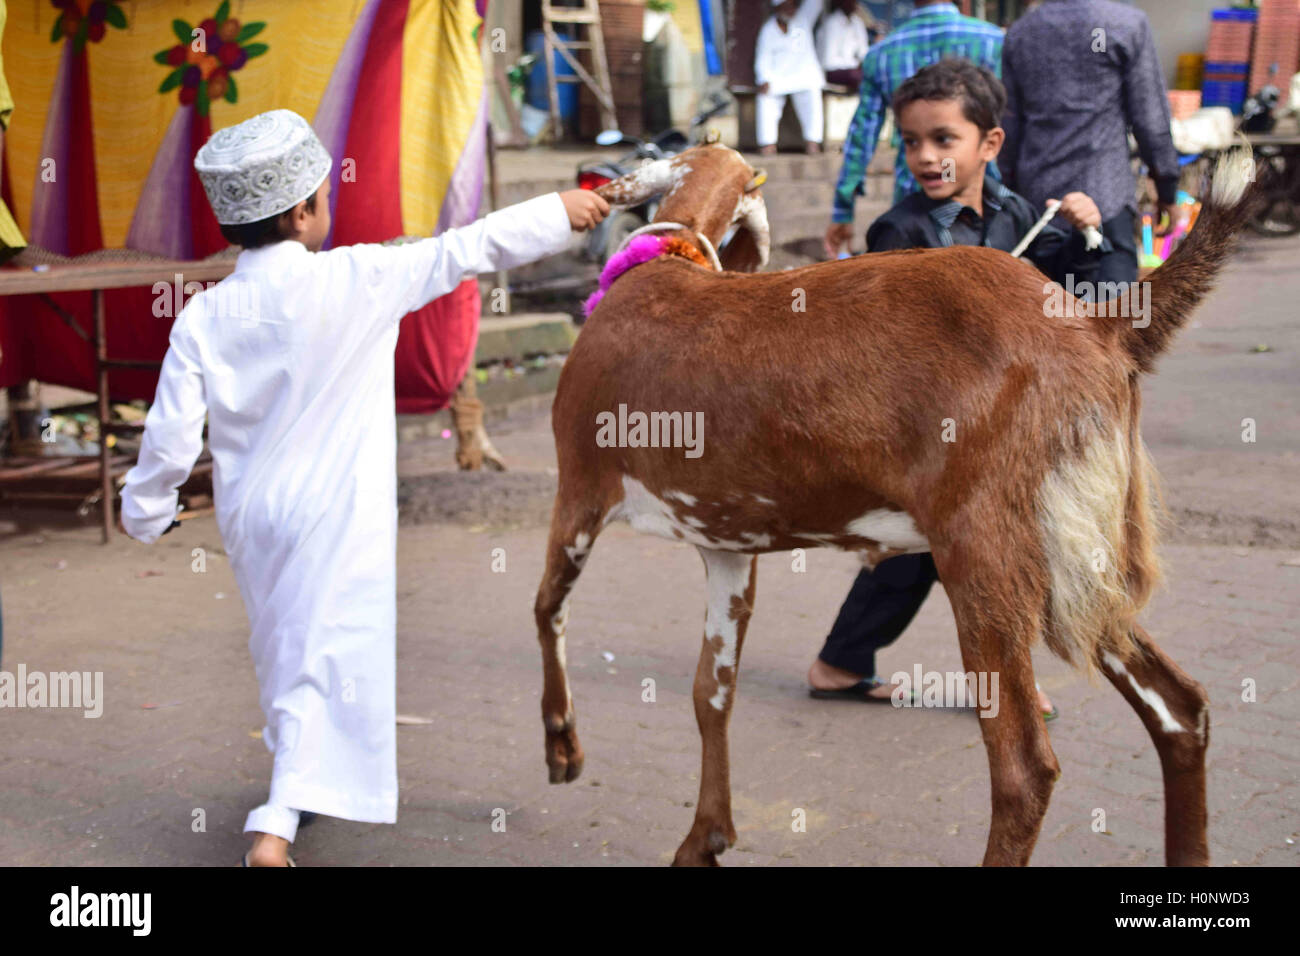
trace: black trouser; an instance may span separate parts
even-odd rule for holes
[[[1126,208],[1113,218],[1102,223],[1101,231],[1113,247],[1113,251],[1101,255],[1095,275],[1095,282],[1136,282],[1138,277],[1138,265],[1137,250],[1134,232],[1135,224],[1135,213]]]
[[[843,604],[819,657],[827,664],[870,677],[875,675],[875,652],[898,638],[916,614],[938,577],[931,554],[901,555],[884,561],[873,570],[862,569]]]
[[[856,93],[862,84],[862,71],[860,66],[855,68],[825,71],[825,76],[828,83],[850,87]]]

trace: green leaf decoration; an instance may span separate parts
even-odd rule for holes
[[[233,76],[227,75],[227,85],[224,97],[226,101],[233,104],[237,102],[237,86]]]
[[[61,14],[60,16],[55,18],[53,27],[50,38],[50,43],[59,43],[63,34],[63,18]]]
[[[207,90],[207,84],[205,80],[201,80],[197,89],[196,104],[199,115],[208,116],[210,103]]]
[[[255,22],[246,24],[242,27],[237,37],[236,42],[242,45],[248,40],[262,31],[266,27],[266,22]]]
[[[188,46],[194,38],[192,35],[192,27],[186,22],[176,18],[172,23],[173,30],[182,45]]]
[[[76,31],[73,48],[74,54],[80,54],[84,48],[88,38],[89,21],[88,18],[82,18]]]
[[[186,64],[182,64],[174,69],[162,82],[158,90],[159,93],[165,93],[179,86],[187,66]]]
[[[228,19],[230,7],[229,0],[223,0],[216,12],[214,19],[219,25],[224,23]]]
[[[269,47],[263,43],[253,43],[244,48],[246,55],[249,59],[262,55],[268,51]]]
[[[118,29],[125,29],[127,26],[127,21],[125,15],[116,3],[110,3],[107,8],[105,18],[107,23]]]
[[[168,57],[171,49],[165,49],[155,54],[153,58],[155,62],[161,65],[168,65]]]

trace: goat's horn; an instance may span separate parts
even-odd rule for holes
[[[636,206],[665,191],[671,186],[674,180],[674,164],[672,159],[661,159],[645,163],[632,172],[608,183],[595,190],[602,198],[615,205]]]
[[[747,193],[752,192],[760,187],[766,182],[767,176],[766,171],[759,169],[752,178],[743,189]]]

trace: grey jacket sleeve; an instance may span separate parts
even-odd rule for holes
[[[1126,116],[1138,145],[1140,155],[1157,187],[1159,201],[1171,204],[1176,200],[1179,172],[1178,157],[1172,140],[1170,106],[1148,19],[1143,13],[1125,68],[1123,93]]]
[[[1019,190],[1016,181],[1020,146],[1022,141],[1024,124],[1021,94],[1012,59],[1016,36],[1014,30],[1008,32],[1002,51],[1002,78],[1007,98],[1005,111],[1001,121],[1005,134],[1004,142],[996,159],[996,164],[1004,183],[1013,190]]]

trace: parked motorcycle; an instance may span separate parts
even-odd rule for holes
[[[708,120],[732,106],[730,98],[720,93],[714,95],[703,109],[692,117],[688,134],[676,129],[669,129],[648,140],[627,136],[618,130],[606,130],[597,135],[596,142],[600,146],[631,145],[633,150],[616,160],[597,159],[582,163],[577,169],[576,182],[579,188],[594,190],[635,170],[642,162],[668,158],[706,139],[701,132]],[[603,265],[618,250],[629,235],[652,220],[658,208],[658,197],[653,197],[640,205],[621,209],[609,216],[591,232],[582,250],[585,258]],[[725,247],[726,238],[719,249]]]

